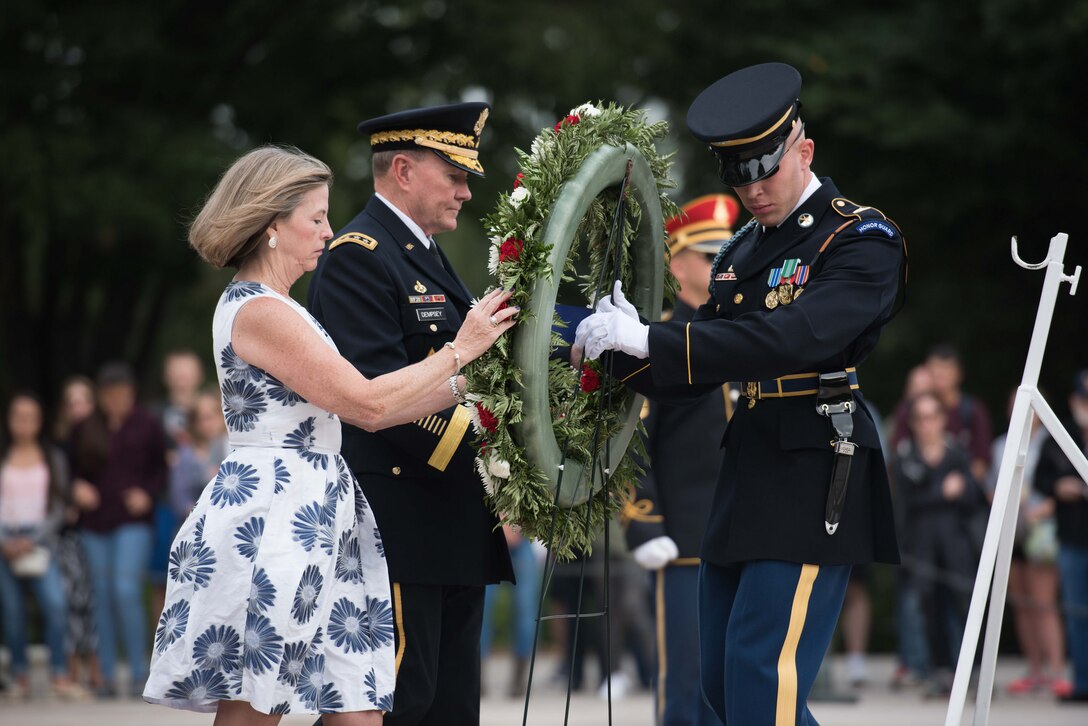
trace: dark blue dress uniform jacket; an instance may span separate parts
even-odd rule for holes
[[[751,231],[735,241],[713,271],[714,282],[712,296],[690,323],[668,322],[650,326],[648,362],[617,353],[615,370],[634,389],[661,400],[682,399],[729,381],[762,381],[792,374],[830,372],[860,365],[874,348],[895,303],[906,248],[898,228],[879,211],[844,200],[829,178],[777,228]],[[899,561],[887,475],[875,424],[863,405],[854,415],[855,453],[840,527],[834,535],[825,534],[824,515],[834,455],[831,446],[834,435],[829,420],[817,413],[815,395],[760,400],[750,409],[742,398],[722,440],[724,457],[702,551],[702,559],[718,565],[765,559],[825,565]],[[770,271],[794,257],[813,267],[802,294],[790,304],[768,309],[765,304]],[[812,215],[812,225],[800,226],[804,215]],[[860,386],[864,389],[864,371],[859,371]]]
[[[430,417],[371,433],[344,423],[342,452],[374,510],[384,544],[391,578],[394,582],[451,585],[480,585],[514,578],[505,540],[483,498],[482,484],[475,469],[471,422],[464,407],[452,407]],[[309,289],[309,308],[335,341],[341,354],[369,378],[419,362],[455,338],[472,298],[436,244],[427,249],[384,202],[373,196],[363,211],[342,229],[320,260]]]
[[[649,400],[644,421],[647,434],[645,440],[649,462],[634,489],[632,500],[624,506],[623,519],[627,521],[626,542],[631,550],[656,537],[669,536],[677,545],[680,559],[685,560],[699,556],[721,465],[722,456],[719,446],[727,421],[727,391],[724,386],[691,401],[674,404],[663,404]],[[670,320],[688,322],[696,311],[677,299]]]

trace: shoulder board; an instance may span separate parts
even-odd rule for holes
[[[890,238],[894,238],[901,233],[896,224],[886,217],[880,210],[870,207],[857,204],[844,198],[837,198],[832,201],[832,208],[841,216],[855,219],[860,223],[853,230],[859,233],[878,233],[883,234]]]
[[[329,248],[330,252],[338,246],[345,243],[353,243],[361,246],[369,250],[374,250],[378,245],[378,241],[374,238],[365,234],[355,232],[351,232],[340,236],[330,244]]]
[[[886,219],[885,215],[878,210],[872,207],[857,204],[842,197],[836,198],[832,201],[832,208],[839,214],[844,217],[853,217],[859,220],[866,219]]]

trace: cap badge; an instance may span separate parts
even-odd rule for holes
[[[797,221],[800,227],[805,228],[811,227],[814,223],[814,218],[811,214],[805,213],[799,216]]]
[[[427,292],[427,288],[421,282],[417,280],[414,285],[413,289],[417,292],[423,294]]]

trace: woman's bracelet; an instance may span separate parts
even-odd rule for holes
[[[466,395],[458,388],[458,375],[455,374],[448,379],[448,383],[453,397],[458,404],[465,404],[467,400]]]
[[[458,352],[453,341],[448,341],[442,346],[450,349],[453,353],[455,357],[456,373],[459,373],[461,369],[461,360]]]

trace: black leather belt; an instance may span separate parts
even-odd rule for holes
[[[753,407],[756,400],[816,395],[819,391],[821,373],[803,373],[784,376],[779,378],[762,381],[750,381],[743,384],[741,388],[741,394],[750,399],[749,406]],[[858,390],[859,384],[855,367],[845,369],[851,390]]]

